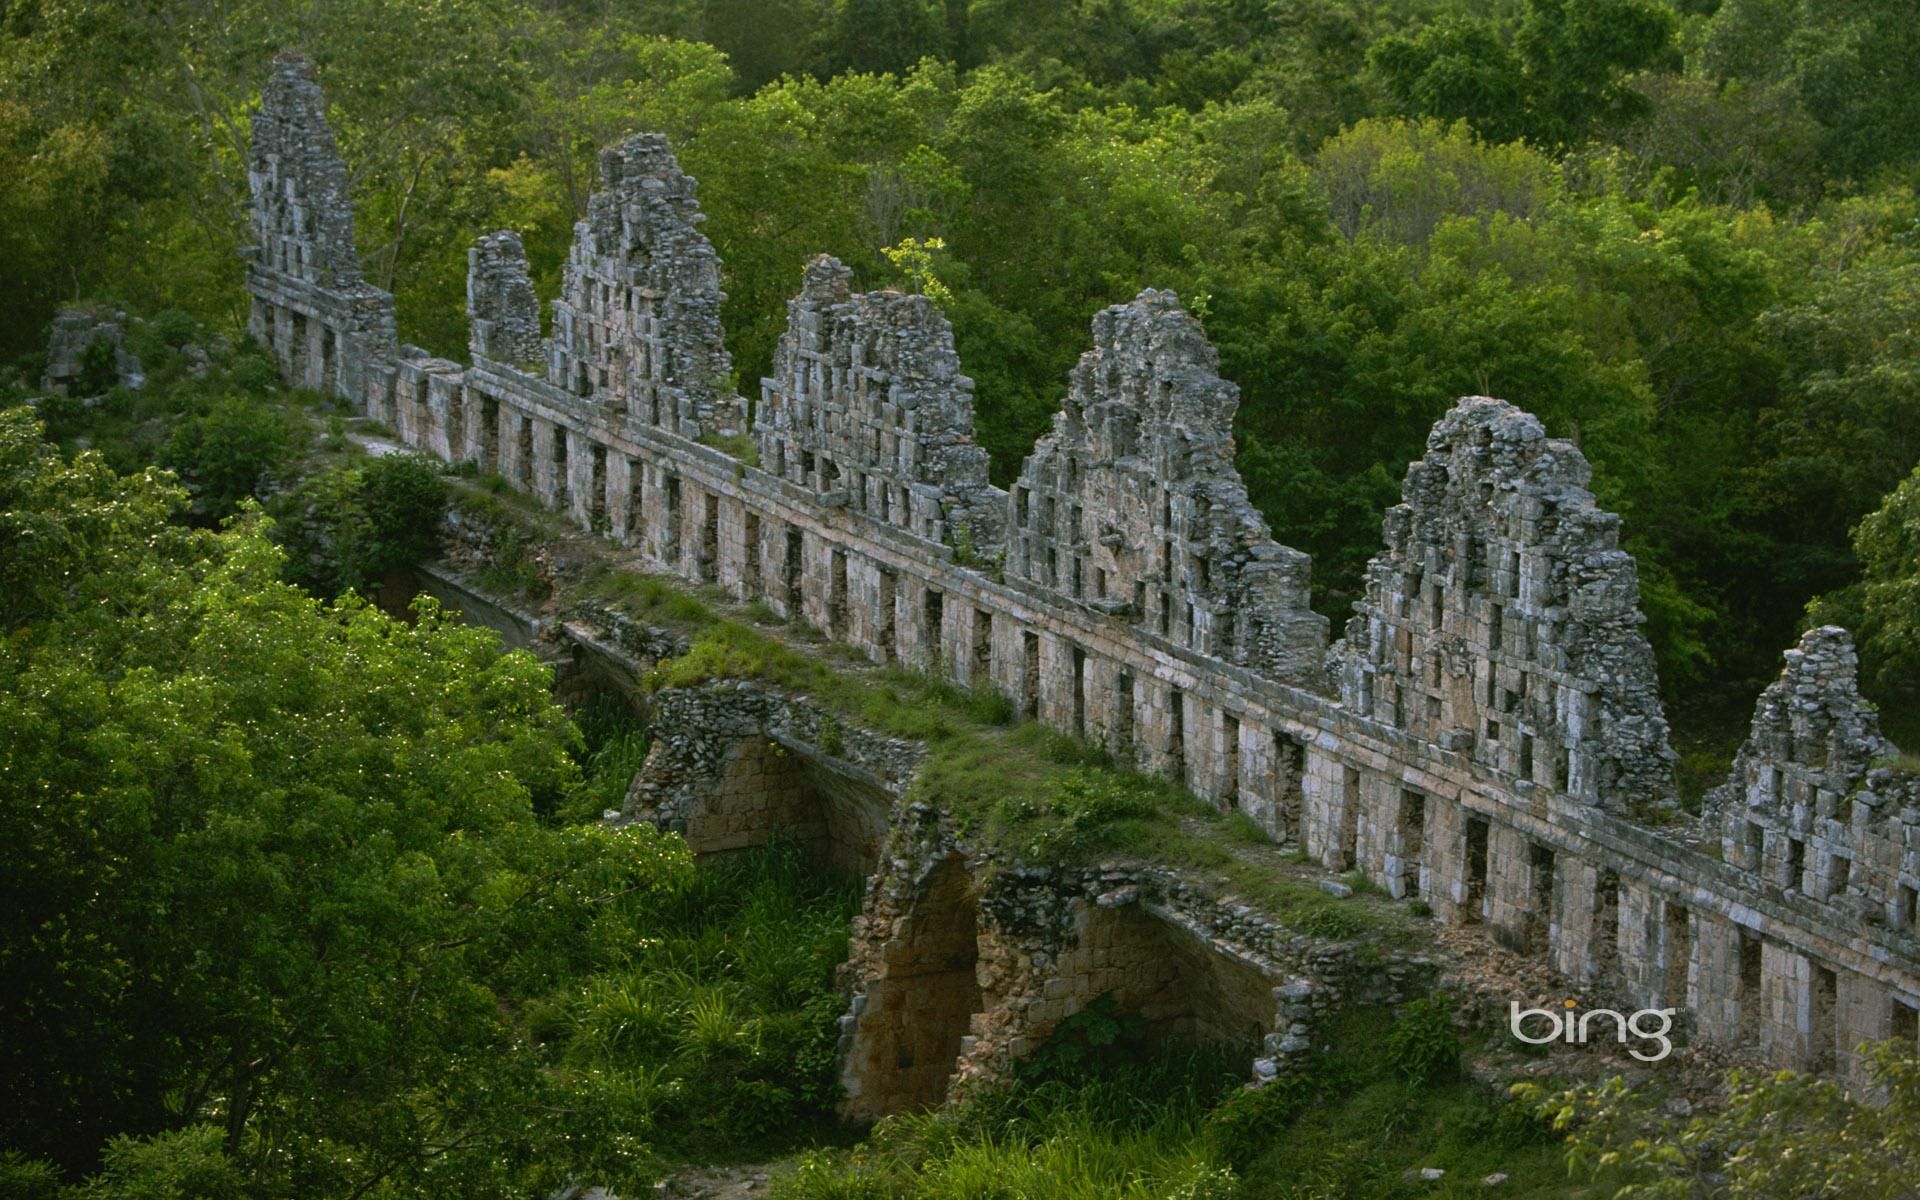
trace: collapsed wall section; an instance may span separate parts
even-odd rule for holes
[[[851,272],[836,259],[822,254],[807,265],[800,294],[788,303],[788,326],[774,352],[773,377],[762,379],[762,399],[755,412],[753,434],[763,469],[819,496],[822,504],[848,507],[890,526],[991,559],[999,553],[1004,495],[988,483],[988,455],[973,439],[972,380],[961,373],[949,322],[926,297],[886,291],[852,294]]]
[[[359,401],[367,385],[369,366],[393,359],[397,348],[393,296],[364,281],[355,245],[352,204],[347,174],[325,115],[325,102],[308,59],[291,50],[277,57],[259,109],[253,114],[248,171],[251,245],[248,250],[249,332],[274,353],[290,383]]]
[[[1327,621],[1309,608],[1310,558],[1274,542],[1235,470],[1232,425],[1239,389],[1217,375],[1218,354],[1172,292],[1147,290],[1132,302],[1103,310],[1093,321],[1094,347],[1080,358],[1052,431],[1040,439],[1011,492],[1006,576],[1192,651],[1293,683],[1316,681],[1323,666]]]
[[[567,393],[638,422],[691,438],[738,434],[744,427],[744,404],[732,390],[732,360],[725,347],[720,312],[723,301],[719,257],[698,226],[704,219],[695,197],[695,181],[680,168],[663,135],[637,133],[600,153],[602,188],[590,197],[587,218],[577,224],[560,296],[553,304],[553,330],[546,370],[547,382]]]
[[[1573,443],[1547,437],[1538,419],[1500,400],[1473,396],[1460,401],[1432,430],[1426,456],[1409,466],[1401,502],[1383,520],[1386,549],[1369,564],[1364,595],[1333,658],[1343,704],[1380,722],[1456,751],[1528,788],[1543,787],[1610,809],[1643,811],[1673,804],[1673,764],[1650,646],[1643,633],[1635,562],[1618,544],[1620,518],[1598,508],[1586,487],[1592,469]]]

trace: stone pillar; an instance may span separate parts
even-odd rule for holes
[[[997,614],[993,622],[991,642],[991,678],[994,686],[1013,701],[1017,709],[1024,711],[1028,697],[1027,680],[1026,636],[1030,631],[1026,626],[1008,614]]]
[[[424,447],[427,453],[444,461],[452,461],[454,457],[455,426],[461,411],[461,388],[458,377],[435,373],[427,376],[427,387],[429,416]]]
[[[558,507],[563,496],[564,482],[561,477],[556,454],[556,439],[561,435],[554,425],[542,419],[532,418],[532,459],[533,493],[543,507],[553,509]]]
[[[643,461],[641,465],[641,506],[642,522],[641,551],[648,560],[662,567],[675,566],[670,554],[678,556],[678,532],[669,518],[677,518],[677,512],[670,512],[667,473],[657,464]]]
[[[740,500],[732,496],[718,495],[714,498],[718,506],[717,582],[735,598],[745,602],[757,597],[747,595],[748,560],[751,553],[757,564],[758,544],[748,547],[746,535],[746,507]]]
[[[1812,963],[1805,956],[1768,940],[1762,944],[1762,986],[1765,999],[1762,1026],[1762,1048],[1768,1060],[1778,1067],[1798,1069],[1804,1067],[1811,1056],[1810,1036],[1812,1031]]]
[[[1273,736],[1267,727],[1242,720],[1239,726],[1238,766],[1238,805],[1260,828],[1278,840],[1284,832],[1274,791],[1275,754]]]
[[[1529,930],[1534,911],[1532,888],[1533,878],[1529,863],[1528,840],[1516,830],[1500,822],[1493,822],[1489,829],[1487,879],[1488,919],[1497,940],[1511,949],[1522,952],[1543,948],[1529,946]]]
[[[1396,785],[1397,781],[1383,778],[1381,811],[1386,814],[1385,835],[1381,858],[1381,883],[1394,898],[1401,899],[1425,895],[1424,863],[1428,853],[1426,844],[1427,802],[1425,796]]]
[[[877,665],[888,662],[888,647],[883,636],[889,614],[882,611],[882,579],[879,565],[862,555],[848,554],[846,565],[847,609],[845,641]]]
[[[1355,864],[1361,806],[1360,795],[1361,783],[1359,771],[1318,744],[1307,747],[1303,831],[1306,854],[1330,870],[1343,871]]]
[[[493,464],[487,461],[486,448],[487,431],[484,415],[484,398],[474,387],[467,386],[460,389],[460,417],[458,424],[461,434],[460,443],[453,447],[455,460],[475,463],[482,471],[491,469]]]
[[[1857,1093],[1871,1095],[1874,1091],[1860,1048],[1865,1044],[1881,1041],[1897,1035],[1893,1023],[1894,1006],[1901,1003],[1896,993],[1884,985],[1853,972],[1843,970],[1838,973],[1838,1003],[1836,1015],[1838,1046],[1837,1075],[1844,1084]]]
[[[975,654],[975,646],[990,644],[990,630],[981,629],[982,612],[971,603],[952,605],[945,618],[949,633],[946,648],[951,677],[961,686],[978,692],[993,687],[990,664]]]
[[[803,533],[800,577],[801,587],[801,619],[818,630],[831,634],[833,625],[830,607],[833,546],[815,533],[807,531]]]
[[[1401,839],[1402,790],[1397,779],[1362,771],[1358,791],[1359,806],[1355,822],[1355,867],[1398,899],[1405,895],[1405,884],[1401,877],[1402,859],[1399,850]]]
[[[529,489],[532,467],[526,453],[526,447],[530,442],[527,418],[518,410],[503,402],[498,407],[498,435],[499,471],[512,485],[524,491]]]
[[[1171,712],[1174,690],[1161,680],[1143,676],[1135,685],[1139,701],[1136,708],[1137,728],[1136,754],[1139,770],[1151,774],[1166,774],[1173,768],[1169,744],[1173,722]]]
[[[1693,915],[1695,973],[1691,1012],[1694,1030],[1704,1040],[1726,1046],[1737,1046],[1741,1040],[1741,929],[1729,920],[1714,913],[1700,912]]]
[[[607,462],[606,493],[606,507],[610,536],[621,545],[631,545],[635,531],[632,526],[635,493],[633,476],[634,460],[623,454],[610,452]]]
[[[1661,908],[1658,897],[1645,886],[1622,877],[1618,890],[1619,919],[1618,946],[1622,989],[1628,1002],[1636,1007],[1654,1006],[1661,992],[1660,925]]]
[[[1436,795],[1427,797],[1425,804],[1425,872],[1422,893],[1441,919],[1451,924],[1466,924],[1477,918],[1477,914],[1468,910],[1468,881],[1466,861],[1465,808],[1456,798]]]
[[[309,318],[306,327],[306,343],[303,364],[303,370],[297,385],[316,391],[326,391],[325,364],[327,360],[327,341],[332,332],[324,322],[316,318]]]
[[[1073,731],[1076,698],[1074,690],[1073,647],[1069,641],[1050,632],[1041,631],[1038,635],[1039,661],[1037,707],[1040,720],[1058,729]]]
[[[789,545],[792,528],[787,522],[767,515],[761,521],[759,553],[761,558],[762,592],[760,598],[769,608],[783,619],[792,620],[798,615],[789,600]]]
[[[587,435],[569,429],[565,431],[567,443],[566,473],[570,515],[575,523],[585,529],[593,529],[596,501],[604,498],[604,489],[595,486],[595,445]]]
[[[929,587],[924,579],[916,575],[908,575],[900,578],[897,585],[899,611],[896,620],[898,640],[897,649],[901,661],[931,676],[939,676],[936,667],[940,631],[929,622],[929,595],[940,595],[940,621],[944,621],[945,597],[939,590]]]
[[[1596,978],[1595,946],[1597,938],[1611,933],[1599,929],[1599,869],[1587,861],[1562,854],[1556,860],[1555,874],[1558,935],[1550,949],[1550,962],[1558,973],[1581,984],[1593,984]]]

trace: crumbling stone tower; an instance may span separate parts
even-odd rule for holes
[[[1217,374],[1218,354],[1172,292],[1149,290],[1129,304],[1112,306],[1095,316],[1094,348],[1080,358],[1052,431],[1040,439],[1011,492],[1006,577],[1125,623],[1137,633],[1297,684],[1320,675],[1328,622],[1309,608],[1309,556],[1275,542],[1236,473],[1231,429],[1240,391]]]
[[[698,226],[704,219],[695,199],[695,181],[681,170],[663,135],[637,134],[601,152],[602,189],[591,196],[587,219],[578,223],[559,298],[554,302],[548,380],[571,393],[649,425],[689,436],[743,433],[744,406],[731,389],[732,362],[722,340],[720,259]]]
[[[822,503],[846,506],[929,540],[962,548],[979,561],[997,558],[1001,545],[1005,494],[989,485],[987,453],[973,441],[972,380],[961,373],[949,322],[926,297],[886,291],[852,294],[850,271],[836,259],[822,254],[807,264],[800,294],[788,304],[788,327],[776,347],[772,377],[764,380],[753,432],[762,468],[822,497]]]
[[[1460,401],[1433,429],[1425,457],[1409,466],[1401,502],[1384,519],[1385,550],[1369,564],[1365,592],[1335,658],[1343,704],[1389,725],[1461,752],[1529,789],[1539,786],[1611,809],[1653,809],[1672,803],[1672,761],[1651,649],[1643,634],[1635,562],[1618,544],[1619,517],[1598,508],[1586,487],[1592,468],[1571,442],[1548,438],[1538,419],[1499,400],[1473,396]]]
[[[277,57],[259,109],[253,115],[249,175],[252,246],[248,249],[249,332],[273,351],[290,383],[359,401],[365,392],[367,365],[392,360],[397,351],[393,297],[364,281],[357,256],[347,175],[325,115],[325,102],[308,60],[295,50]]]

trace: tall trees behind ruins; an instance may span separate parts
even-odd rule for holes
[[[1147,286],[1174,287],[1204,319],[1244,397],[1238,433],[1241,471],[1282,539],[1314,553],[1318,602],[1337,615],[1351,598],[1404,465],[1452,397],[1487,392],[1520,402],[1587,449],[1603,501],[1626,515],[1665,681],[1678,693],[1766,674],[1810,598],[1854,585],[1860,570],[1851,531],[1920,460],[1914,333],[1920,310],[1920,22],[1897,0],[1271,0],[771,0],[343,0],[130,6],[98,0],[14,4],[0,23],[0,281],[14,308],[0,352],[31,353],[56,303],[100,296],[151,311],[172,305],[237,328],[247,114],[275,48],[298,41],[317,59],[355,186],[368,279],[398,293],[403,336],[441,354],[462,352],[465,249],[480,231],[518,228],[549,296],[602,145],[633,128],[664,130],[694,176],[727,270],[728,327],[746,393],[767,363],[802,262],[821,249],[841,255],[871,286],[899,281],[885,250],[908,238],[943,240],[934,262],[979,399],[981,434],[1005,477],[1050,418],[1092,311]]]

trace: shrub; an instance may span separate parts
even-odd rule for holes
[[[280,523],[279,536],[289,552],[288,575],[295,582],[328,596],[350,588],[363,589],[390,573],[437,555],[445,503],[445,485],[436,466],[416,456],[390,456],[371,460],[362,467],[339,467],[314,478],[272,508]]]
[[[229,377],[234,386],[249,394],[270,394],[278,390],[281,382],[278,367],[261,350],[256,349],[237,355],[230,369]]]
[[[298,445],[297,432],[277,409],[248,397],[227,397],[214,400],[204,411],[181,422],[160,452],[159,463],[178,472],[194,494],[195,511],[216,520],[231,514],[243,499],[262,496],[267,479],[287,465]]]
[[[1241,1089],[1211,1112],[1205,1122],[1205,1135],[1219,1157],[1238,1171],[1244,1170],[1275,1135],[1304,1112],[1318,1091],[1317,1083],[1307,1074],[1281,1075],[1258,1088]]]
[[[1386,1051],[1389,1066],[1410,1084],[1418,1086],[1443,1080],[1453,1075],[1457,1069],[1459,1049],[1458,1038],[1452,1024],[1452,1009],[1441,997],[1429,997],[1410,1002],[1402,1007],[1387,1038]]]

